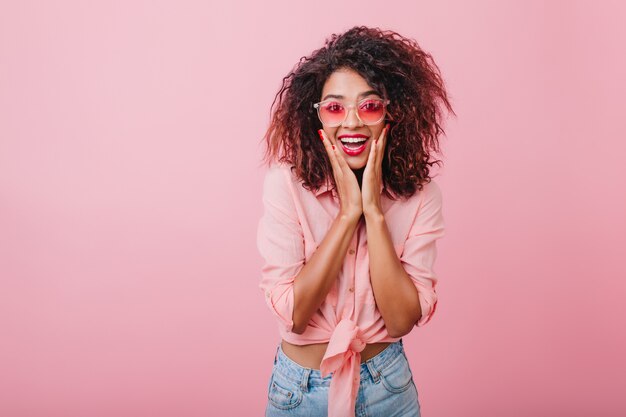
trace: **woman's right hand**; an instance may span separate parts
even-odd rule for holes
[[[340,215],[344,215],[352,218],[359,219],[363,212],[361,191],[356,176],[345,160],[339,149],[330,141],[323,129],[319,129],[318,131],[330,160],[340,202]]]

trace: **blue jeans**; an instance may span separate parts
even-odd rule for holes
[[[360,373],[360,384],[354,413],[358,417],[420,417],[420,408],[417,391],[408,360],[404,351],[401,338],[398,342],[392,343],[375,356],[361,364]],[[332,374],[322,377],[320,370],[303,367],[286,356],[279,342],[274,361],[274,365],[268,386],[268,400],[265,413],[265,417],[294,416],[311,416],[318,417],[327,416],[328,394]]]

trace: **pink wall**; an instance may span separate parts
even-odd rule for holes
[[[321,45],[326,36],[358,24],[389,28],[414,38],[433,54],[443,73],[459,118],[449,119],[443,144],[446,164],[439,176],[448,230],[438,257],[440,305],[432,322],[404,338],[425,417],[602,416],[626,415],[625,317],[626,179],[624,8],[618,1],[419,2],[377,1],[258,2],[213,6],[205,2],[115,1],[3,2],[0,15],[0,415],[13,417],[262,416],[278,331],[257,287],[261,262],[255,246],[256,225],[261,212],[260,139],[267,125],[270,105],[283,77],[299,59]]]

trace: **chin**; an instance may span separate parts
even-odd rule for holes
[[[365,168],[366,164],[366,161],[361,162],[363,163],[348,163],[348,166],[353,170],[359,170]]]

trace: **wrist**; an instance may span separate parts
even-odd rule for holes
[[[354,211],[340,211],[336,218],[338,218],[342,220],[350,222],[350,223],[354,223],[358,222],[362,215],[362,212]]]
[[[382,210],[379,206],[373,203],[372,204],[364,205],[363,208],[363,214],[366,216],[370,216],[372,217],[377,216],[381,216],[383,215]]]
[[[382,221],[384,220],[384,216],[383,211],[378,208],[372,208],[366,210],[364,209],[363,213],[366,221]]]

